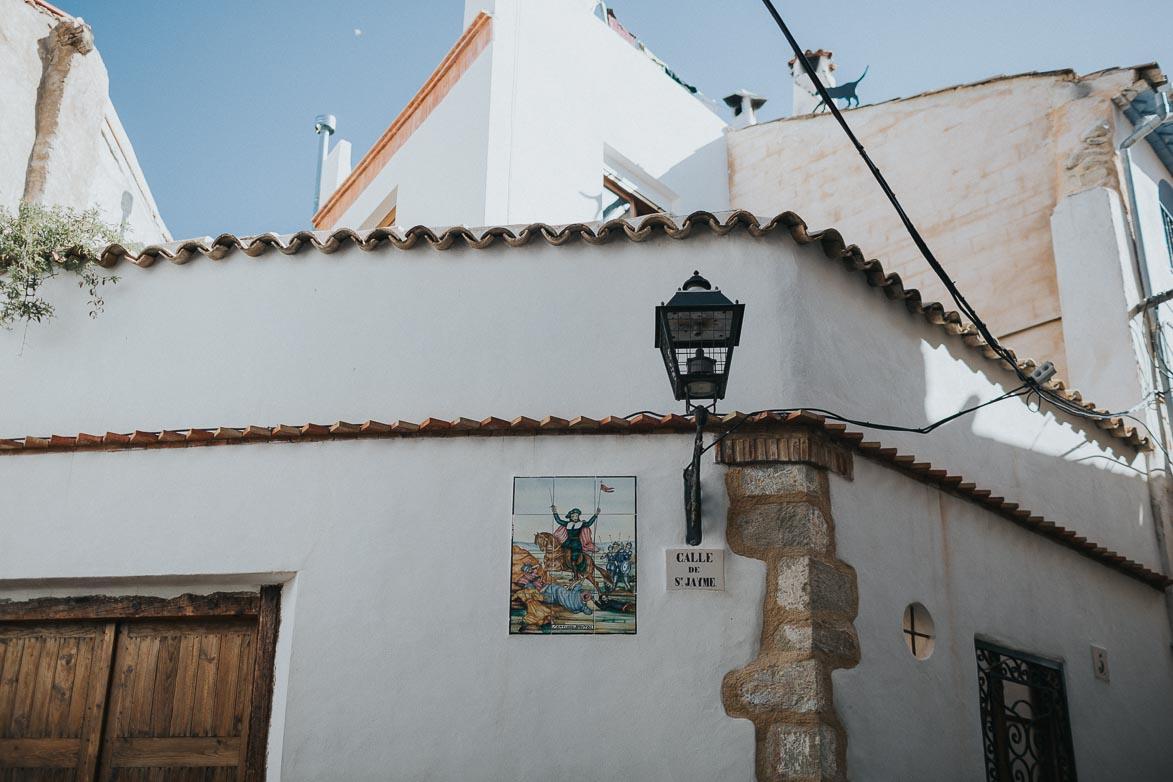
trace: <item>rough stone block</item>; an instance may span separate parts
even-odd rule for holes
[[[769,727],[766,738],[766,748],[769,778],[777,780],[817,780],[829,782],[845,779],[845,773],[839,761],[840,730],[829,724],[797,724],[777,723]]]
[[[759,714],[783,712],[794,713],[814,713],[830,711],[833,707],[829,672],[816,660],[805,660],[797,662],[781,662],[759,659],[744,668],[727,674],[724,684],[724,700],[730,713]]]
[[[804,464],[749,465],[738,470],[736,493],[745,497],[758,497],[802,493],[813,494],[821,492],[821,487],[818,468]]]
[[[828,622],[813,620],[809,621],[781,624],[775,631],[773,637],[775,651],[796,655],[808,656],[817,659],[834,668],[851,667],[859,663],[860,651],[857,633],[850,622]]]
[[[803,556],[783,558],[779,560],[775,596],[778,606],[787,610],[807,613],[832,615],[848,619],[854,618],[858,610],[858,597],[855,573],[850,567],[840,563],[838,569],[821,560]]]
[[[752,548],[797,548],[809,550],[815,553],[823,553],[829,550],[831,543],[831,530],[823,513],[816,506],[803,502],[795,502],[746,507],[733,513],[733,521],[743,545]]]

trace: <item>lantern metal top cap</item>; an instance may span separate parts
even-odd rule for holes
[[[712,286],[707,279],[700,275],[699,270],[694,270],[693,276],[688,279],[682,286],[682,290],[687,291],[699,288],[705,290],[711,290]]]

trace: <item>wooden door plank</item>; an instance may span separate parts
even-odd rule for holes
[[[77,739],[23,738],[19,739],[0,739],[0,767],[14,767],[26,769],[27,773],[33,774],[41,768],[72,768],[76,766],[81,742]]]
[[[57,662],[51,685],[44,735],[49,738],[78,738],[81,732],[69,724],[69,712],[76,679],[76,663],[82,639],[70,637],[61,638]]]
[[[244,760],[247,765],[249,742],[249,732],[251,725],[251,706],[253,694],[252,679],[255,673],[256,664],[255,653],[257,642],[256,635],[245,638],[238,666],[238,675],[242,685],[237,700],[235,719],[240,721],[240,733],[245,754]],[[248,773],[245,767],[243,772]]]
[[[112,767],[180,767],[197,768],[238,765],[241,753],[240,740],[236,737],[169,737],[165,738],[118,738],[113,741]]]
[[[80,638],[91,637],[96,633],[96,628],[101,627],[103,623],[76,621],[21,623],[5,623],[0,619],[0,639],[31,638],[40,638],[46,636],[61,638]]]
[[[77,780],[84,782],[94,779],[103,760],[101,756],[106,723],[110,719],[108,712],[120,708],[113,687],[114,673],[118,660],[117,625],[113,621],[104,625],[95,645],[91,666],[90,691],[87,703],[82,738],[82,747]]]
[[[234,717],[234,734],[238,731],[242,739],[242,744],[247,754],[248,740],[248,735],[251,719],[251,706],[253,690],[252,683],[255,667],[256,632],[242,638],[242,647],[238,665],[238,680],[241,684],[239,688]]]
[[[92,631],[91,637],[87,639],[80,639],[77,657],[75,664],[75,686],[71,695],[67,720],[72,735],[82,736],[87,708],[91,694],[91,675],[96,675],[91,671],[96,649],[100,646],[105,628],[99,627]]]
[[[186,594],[173,598],[146,596],[95,596],[56,598],[42,598],[26,601],[0,604],[0,622],[24,622],[99,619],[122,620],[144,618],[211,616],[256,616],[258,611],[258,593],[238,593],[215,593],[207,595]]]
[[[56,670],[61,640],[59,636],[52,634],[42,638],[43,647],[39,663],[35,673],[35,680],[33,690],[33,699],[29,712],[28,722],[24,735],[31,738],[43,738],[46,733],[49,705],[54,676]]]
[[[126,713],[126,720],[122,728],[121,735],[129,737],[151,736],[151,721],[153,698],[160,639],[156,637],[138,639],[139,652],[137,667],[133,675],[135,682],[131,704]]]
[[[261,588],[258,621],[257,641],[254,654],[255,661],[251,679],[252,685],[245,752],[244,782],[264,782],[267,757],[267,745],[272,706],[276,649],[280,619],[281,585],[269,585]]]
[[[220,649],[219,675],[216,683],[215,704],[210,713],[210,720],[206,727],[207,735],[222,736],[240,736],[240,727],[235,719],[237,698],[240,681],[240,659],[245,636],[240,633],[232,633],[222,637]]]
[[[256,627],[257,621],[255,617],[209,617],[205,618],[191,618],[136,621],[127,625],[128,638],[155,637],[177,635],[200,635],[209,633],[220,634],[232,632],[249,632]]]
[[[176,681],[178,673],[180,637],[175,634],[160,636],[160,645],[157,661],[151,717],[151,735],[158,737],[166,737],[170,735],[172,712],[175,696]]]
[[[182,635],[180,639],[180,648],[177,677],[169,733],[173,737],[190,735],[191,718],[197,670],[199,635]]]
[[[9,735],[8,728],[10,724],[15,701],[21,663],[23,658],[23,647],[26,642],[24,638],[11,638],[4,641],[5,651],[2,670],[0,668],[0,737],[5,737]]]
[[[191,736],[207,736],[214,716],[214,700],[221,638],[219,634],[206,633],[200,636],[200,648],[199,652],[197,681],[192,711]]]
[[[15,700],[8,726],[7,737],[20,738],[27,736],[29,719],[36,687],[36,676],[44,646],[43,639],[26,639],[22,652],[21,666],[16,688]]]

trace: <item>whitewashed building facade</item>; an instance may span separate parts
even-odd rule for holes
[[[718,117],[584,5],[501,0],[490,10],[470,3],[466,34],[419,102],[325,199],[313,233],[178,242],[134,252],[113,245],[101,260],[123,279],[97,321],[72,306],[28,334],[0,333],[0,388],[0,488],[8,499],[0,566],[0,774],[48,778],[383,779],[831,780],[1008,779],[1021,769],[1055,778],[1164,780],[1173,766],[1173,680],[1164,487],[1152,478],[1160,446],[1129,418],[1090,420],[1016,395],[923,435],[838,423],[811,412],[739,414],[730,411],[827,410],[872,422],[918,427],[1017,389],[1021,380],[946,306],[932,303],[868,256],[870,232],[813,231],[791,212],[768,218],[737,211],[741,141],[803,119],[725,132]],[[511,519],[518,476],[617,476],[638,480],[637,633],[630,635],[511,634]],[[694,421],[674,398],[652,338],[652,311],[697,269],[747,309],[726,398],[706,427],[702,476],[704,549],[725,551],[723,591],[669,590],[670,551],[685,543],[681,469],[692,456]],[[566,123],[567,166],[558,182],[540,182],[508,153],[541,143],[499,106],[512,78],[520,95],[543,91],[516,63],[539,55],[527,25],[545,26],[617,60],[659,107],[656,116]],[[458,147],[484,188],[442,204],[410,172],[449,160],[434,150],[458,107],[472,140]],[[629,221],[590,222],[613,185],[630,197]],[[1135,384],[1146,387],[1144,354],[1126,345]],[[680,129],[668,144],[652,132],[671,111]],[[495,224],[489,228],[428,228],[415,222]],[[642,198],[663,209],[688,215],[640,214]],[[1009,252],[1038,236],[1003,237]],[[51,293],[80,296],[59,279]],[[1058,381],[1047,388],[1080,402]]]

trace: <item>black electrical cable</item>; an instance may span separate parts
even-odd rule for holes
[[[1013,359],[1009,357],[977,314],[939,262],[903,208],[894,192],[842,115],[836,104],[814,71],[803,50],[791,33],[771,0],[762,0],[794,51],[797,61],[801,63],[823,102],[835,118],[863,160],[894,208],[917,248],[943,283],[956,303],[975,325],[985,340],[1005,360],[1024,382],[1029,382],[1029,378]]]
[[[1125,417],[1130,410],[1117,413],[1100,413],[1088,410],[1042,385],[1025,372],[1008,350],[998,341],[961,292],[935,256],[903,208],[894,192],[842,115],[835,102],[819,79],[801,47],[792,34],[771,0],[762,1],[792,48],[796,58],[806,72],[824,105],[828,108],[859,154],[895,210],[917,248],[946,288],[955,303],[974,325],[987,344],[1025,384],[1033,388],[1038,397],[1075,416],[1099,420]]]
[[[754,417],[763,413],[784,414],[798,412],[807,412],[820,415],[829,420],[885,431],[904,432],[919,434],[928,434],[941,426],[980,409],[1004,400],[1025,395],[1031,392],[1031,388],[1027,383],[990,400],[959,411],[921,427],[909,427],[886,424],[881,424],[850,418],[822,408],[812,407],[776,408],[757,411],[748,414],[716,438],[702,450],[702,454],[715,446]]]

